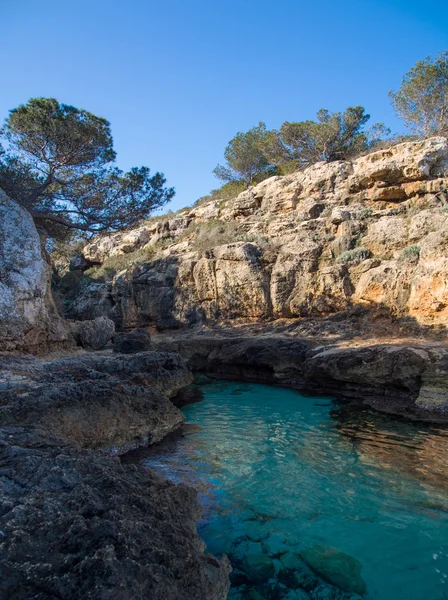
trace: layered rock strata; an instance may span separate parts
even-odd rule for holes
[[[107,449],[114,453],[122,453],[126,450],[158,441],[175,429],[183,422],[183,415],[168,399],[180,388],[189,384],[193,378],[177,354],[146,352],[130,355],[117,355],[110,352],[86,353],[48,360],[31,357],[0,357],[0,425],[38,426],[52,433],[73,441],[83,447]]]
[[[428,334],[444,331],[447,322],[448,238],[448,139],[431,138],[426,140],[404,143],[349,161],[322,163],[283,177],[272,177],[229,200],[206,200],[173,216],[147,222],[132,231],[97,238],[83,249],[84,264],[104,265],[85,271],[79,291],[67,306],[68,315],[78,319],[90,319],[103,315],[111,317],[119,328],[153,325],[164,328],[230,319],[259,320],[322,318],[355,310],[364,310],[368,318],[381,316],[389,322],[406,318],[405,327]]]

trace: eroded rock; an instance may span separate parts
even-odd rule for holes
[[[50,284],[51,271],[49,266],[43,257],[40,238],[30,214],[0,190],[0,350],[21,350],[37,352],[42,351],[47,345],[71,341],[70,330],[58,315],[51,295]]]
[[[90,321],[89,320],[74,322],[70,323],[73,335],[78,344],[87,349],[99,350],[105,347],[111,340],[114,336],[115,332],[115,325],[113,321],[105,316],[102,316]]]
[[[66,440],[41,431],[18,428],[0,428],[0,567],[2,574],[0,581],[0,596],[5,599],[26,600],[39,597],[66,600],[141,598],[156,600],[176,599],[185,600],[225,600],[229,585],[228,581],[229,565],[225,557],[220,561],[204,553],[204,545],[196,532],[196,522],[201,512],[193,489],[184,485],[174,485],[157,477],[152,471],[135,465],[122,465],[119,460],[97,453],[80,449]]]

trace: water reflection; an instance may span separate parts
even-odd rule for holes
[[[345,405],[332,410],[331,417],[337,422],[337,431],[353,443],[353,447],[360,459],[368,463],[380,465],[382,469],[390,469],[392,478],[394,471],[431,486],[446,497],[448,490],[448,429],[446,425],[438,425],[434,426],[409,422],[366,409]]]

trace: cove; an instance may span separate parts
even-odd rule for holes
[[[204,380],[198,385],[204,400],[182,407],[187,421],[183,436],[157,446],[141,461],[174,482],[183,482],[198,488],[203,514],[198,528],[210,554],[228,554],[234,569],[229,599],[272,600],[354,600],[360,597],[379,600],[441,600],[448,597],[448,432],[446,428],[409,423],[378,413],[345,405],[330,398],[305,397],[296,391],[257,384]]]

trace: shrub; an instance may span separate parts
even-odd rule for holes
[[[194,234],[193,249],[201,253],[216,246],[232,243],[243,240],[244,234],[238,231],[237,223],[233,222],[226,222],[218,220],[212,220],[204,222],[191,223],[184,235],[187,236]]]
[[[153,246],[141,248],[133,252],[107,257],[101,265],[92,267],[85,271],[85,276],[95,280],[104,279],[111,279],[118,273],[130,267],[135,264],[149,261],[153,259],[157,253],[157,248],[155,244]]]
[[[359,220],[363,220],[368,218],[372,216],[373,212],[374,211],[370,208],[363,208],[358,212],[357,217]]]
[[[338,256],[337,261],[344,263],[359,263],[371,257],[371,253],[369,249],[365,248],[354,248],[356,249],[349,250],[342,253]]]
[[[410,246],[405,248],[400,254],[398,258],[398,260],[403,261],[416,261],[419,259],[420,253],[420,246],[416,245],[412,245]]]

